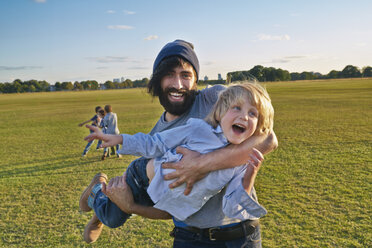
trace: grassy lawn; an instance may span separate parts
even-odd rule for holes
[[[172,221],[152,221],[136,216],[130,219],[125,226],[115,229],[105,228],[99,240],[91,245],[86,245],[82,239],[82,233],[85,225],[91,217],[91,213],[79,213],[78,202],[81,192],[97,172],[102,171],[110,177],[120,175],[134,157],[110,158],[101,162],[102,152],[92,149],[84,159],[80,156],[86,143],[83,139],[89,132],[77,124],[92,117],[95,105],[111,104],[118,115],[120,131],[128,133],[149,132],[162,112],[162,108],[156,99],[152,100],[143,89],[125,90],[81,92],[60,92],[0,95],[0,146],[0,247],[171,247],[172,241],[168,234],[172,227]],[[371,153],[372,141],[372,79],[364,80],[342,80],[266,83],[267,88],[272,98],[275,111],[275,128],[280,144],[278,149],[267,157],[257,179],[256,188],[260,201],[270,212],[262,220],[263,247],[367,247],[372,245],[371,205],[372,179]]]

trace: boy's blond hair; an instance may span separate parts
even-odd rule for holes
[[[264,133],[268,133],[273,130],[273,126],[274,110],[272,105],[271,100],[265,88],[259,84],[255,82],[242,82],[239,84],[235,84],[228,87],[220,93],[217,101],[212,110],[205,120],[211,125],[215,128],[218,126],[222,118],[226,113],[231,106],[235,104],[240,104],[244,102],[242,101],[248,100],[249,103],[257,108],[259,114],[258,117],[258,121],[256,129],[253,135],[258,135]]]

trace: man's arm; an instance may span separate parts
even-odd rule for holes
[[[174,188],[186,182],[186,188],[183,194],[187,195],[191,192],[193,184],[203,178],[209,172],[222,169],[230,168],[244,164],[248,161],[253,148],[258,149],[263,154],[267,154],[277,148],[278,142],[275,133],[273,132],[268,135],[253,136],[241,144],[237,145],[231,144],[226,147],[206,154],[202,154],[180,147],[177,148],[177,152],[183,154],[183,158],[179,162],[163,164],[163,168],[171,168],[177,170],[164,176],[165,180],[177,179],[169,187]]]
[[[121,210],[129,214],[136,214],[142,216],[146,218],[155,219],[171,219],[171,215],[164,211],[157,209],[153,207],[140,205],[134,202],[132,192],[130,188],[125,181],[126,173],[124,175],[111,179],[108,185],[102,183],[102,192],[109,197],[111,201],[115,203]]]

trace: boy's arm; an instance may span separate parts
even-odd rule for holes
[[[111,179],[108,185],[102,183],[102,192],[109,197],[111,201],[115,203],[121,210],[129,214],[136,214],[147,218],[154,219],[170,219],[172,216],[168,213],[164,211],[157,209],[153,207],[140,205],[134,202],[132,192],[130,188],[125,181],[126,173],[123,174],[125,175]]]
[[[88,120],[83,122],[77,125],[81,127],[82,126],[87,123],[91,122],[91,119]]]
[[[187,195],[191,192],[193,184],[203,178],[208,173],[212,171],[235,167],[246,163],[250,157],[253,148],[257,148],[262,154],[266,154],[277,148],[278,142],[275,133],[273,132],[267,135],[254,136],[239,145],[235,145],[231,144],[224,148],[205,154],[201,154],[181,147],[177,148],[177,152],[183,154],[183,158],[179,162],[171,163],[164,163],[162,168],[171,168],[177,170],[164,176],[165,180],[177,179],[169,187],[174,188],[186,182],[186,188],[184,194]]]
[[[253,187],[255,179],[264,159],[262,153],[255,149],[253,149],[249,159],[245,168],[238,168],[237,172],[227,186],[224,197],[223,196],[222,208],[225,215],[231,218],[243,220],[248,219],[254,219],[259,218],[263,216],[267,213],[266,209],[258,203],[255,195],[253,195]]]

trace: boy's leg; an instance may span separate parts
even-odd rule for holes
[[[84,239],[87,243],[91,243],[96,241],[99,237],[102,231],[104,224],[112,228],[118,227],[124,224],[124,222],[128,219],[129,215],[122,211],[113,203],[110,200],[107,196],[103,194],[101,190],[102,186],[102,183],[106,183],[107,179],[106,175],[102,173],[97,173],[88,187],[84,191],[80,199],[79,205],[81,210],[87,212],[93,209],[95,213],[84,229]]]
[[[102,140],[98,140],[96,148],[96,150],[99,150],[100,148],[101,143],[102,145]]]
[[[102,158],[100,159],[105,160],[105,158],[109,156],[109,154],[108,149],[110,148],[105,147],[103,153]]]
[[[88,186],[83,192],[80,199],[79,204],[80,209],[85,212],[91,211],[93,209],[88,205],[88,201],[89,197],[92,193],[93,188],[98,184],[104,183],[108,183],[107,182],[108,179],[106,174],[102,173],[97,173],[93,178],[91,182]]]
[[[115,155],[115,147],[111,147],[111,155]]]
[[[124,224],[130,215],[124,212],[118,207],[101,191],[102,185],[101,183],[94,184],[98,181],[93,179],[91,183],[83,193],[81,202],[87,199],[86,204],[89,209],[93,209],[95,213],[87,225],[84,232],[84,238],[86,242],[91,243],[98,239],[103,227],[102,223],[112,228],[118,227]],[[146,167],[148,160],[143,158],[140,158],[133,161],[128,167],[126,181],[130,187],[135,201],[141,205],[152,206],[154,205],[147,193],[147,188],[149,184],[149,181],[146,174]],[[84,205],[84,203],[80,203],[80,205]]]
[[[82,154],[82,156],[85,156],[87,154],[91,147],[94,142],[94,140],[93,140],[89,142],[88,142]]]
[[[118,143],[116,146],[116,154],[119,159],[121,156],[118,152],[120,149],[120,147]]]
[[[89,142],[88,142],[82,154],[83,157],[87,154],[90,149],[90,148],[94,142],[94,140],[93,140]],[[90,133],[94,132],[90,130]]]

